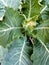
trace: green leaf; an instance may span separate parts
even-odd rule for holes
[[[40,16],[42,20],[38,21],[42,23],[41,24],[37,26],[36,31],[37,29],[37,38],[42,40],[44,43],[48,43],[49,41],[49,35],[48,37],[49,33],[49,8],[46,6],[45,6],[42,11],[42,12]]]
[[[40,14],[41,8],[41,7],[38,2],[38,0],[25,0],[25,3],[22,10],[23,11],[23,15],[24,13],[27,18],[32,18],[33,16],[33,19],[37,19],[39,14]]]
[[[34,29],[37,30],[37,34],[36,35],[37,39],[41,39],[44,43],[48,43],[49,41],[49,20],[47,20],[45,21],[37,27]]]
[[[32,65],[33,64],[30,58],[31,55],[33,50],[32,49],[32,48],[26,40],[26,38],[21,38],[16,40],[15,40],[11,42],[9,47],[8,48],[8,52],[4,58],[3,63],[2,61],[2,65]]]
[[[22,36],[21,33],[21,28],[22,30],[21,24],[23,20],[23,17],[17,12],[19,11],[15,11],[11,8],[6,8],[5,16],[3,21],[1,22],[0,23],[0,44],[4,46],[9,42],[11,42],[9,41],[15,39],[13,38],[17,38],[21,36]]]
[[[33,65],[49,65],[49,43],[48,43],[45,45],[40,39],[40,42],[36,41],[33,48],[33,62],[34,60]]]

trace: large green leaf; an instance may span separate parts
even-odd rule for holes
[[[26,38],[22,38],[15,40],[10,43],[10,46],[8,46],[8,52],[4,58],[3,63],[2,61],[2,65],[32,65],[33,64],[30,58],[33,50],[32,49],[32,48],[26,40]]]
[[[21,35],[21,28],[22,30],[21,24],[23,20],[23,17],[20,15],[19,15],[18,11],[14,11],[12,8],[6,8],[5,17],[3,21],[1,22],[0,23],[0,44],[5,46],[7,42],[8,44],[9,40],[13,40],[14,38],[22,36]]]
[[[44,43],[48,43],[49,41],[49,20],[47,20],[45,21],[37,27],[35,28],[37,31],[37,36],[36,34],[37,39],[41,39]]]
[[[38,0],[25,0],[25,3],[22,10],[23,11],[23,15],[24,13],[26,17],[29,18],[34,17],[32,18],[37,18],[40,13],[41,9],[41,7],[38,2]]]
[[[41,22],[40,26],[39,24],[38,27],[36,28],[37,32],[37,38],[42,40],[44,43],[48,43],[49,41],[49,8],[47,6],[43,8],[41,15],[40,14],[41,20],[38,22]]]
[[[40,44],[38,41],[34,44],[33,51],[33,62],[34,60],[33,65],[49,65],[49,43],[48,43],[45,45],[40,39]]]

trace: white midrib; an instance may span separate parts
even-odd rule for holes
[[[39,40],[44,47],[49,54],[49,50],[43,42],[39,39]]]
[[[40,14],[44,12],[43,11],[47,8],[47,4],[41,11]]]
[[[21,53],[20,54],[19,65],[21,65],[22,58],[25,45],[25,39],[24,42]]]
[[[0,30],[0,32],[5,32],[10,31],[16,29],[20,29],[22,27],[11,27],[6,29]]]
[[[45,30],[49,29],[49,27],[38,27],[34,29],[37,30],[41,30],[45,29]]]

